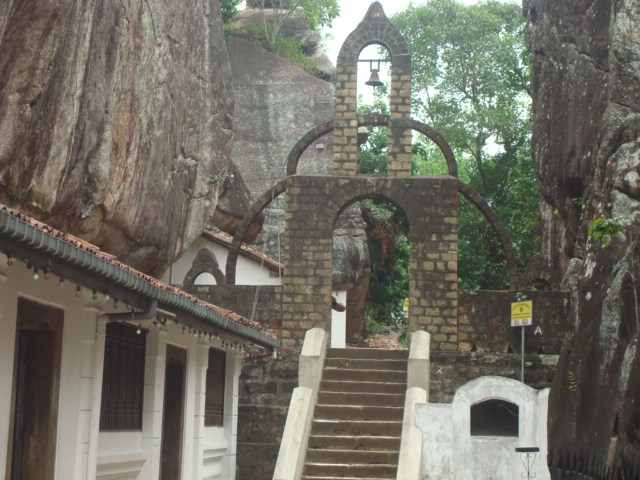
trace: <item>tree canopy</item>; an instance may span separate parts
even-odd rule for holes
[[[422,6],[409,8],[392,19],[407,40],[413,59],[412,115],[440,131],[450,143],[458,161],[461,180],[472,185],[490,204],[513,237],[516,250],[523,265],[539,250],[539,220],[537,183],[530,142],[530,94],[529,55],[524,38],[525,22],[517,5],[495,1],[465,6],[453,0],[431,0]],[[461,287],[468,289],[500,289],[506,287],[509,280],[501,246],[494,231],[474,206],[462,201],[460,212],[459,270]],[[375,245],[369,245],[372,252],[372,276],[367,314],[371,323],[397,323],[404,298],[408,295],[407,266],[409,259],[406,232],[390,229],[396,232],[395,267],[376,264]],[[388,129],[378,127],[371,130],[360,152],[360,172],[372,175],[387,174]],[[417,175],[447,174],[446,163],[436,145],[417,135],[414,139],[412,174]],[[389,113],[385,100],[388,89],[382,88],[376,92],[374,105],[359,107],[360,113]],[[381,223],[394,217],[393,211],[384,212],[388,207],[378,205],[371,211]]]
[[[530,55],[525,42],[525,20],[518,5],[491,0],[467,7],[453,0],[431,0],[422,6],[410,7],[394,17],[393,21],[407,40],[413,61],[413,115],[441,132],[452,146],[460,167],[460,175],[486,198],[513,236],[516,249],[523,264],[538,251],[537,229],[539,222],[537,185],[530,141]],[[473,206],[463,203],[461,207],[460,273],[462,286],[466,288],[504,288],[507,284],[507,274],[500,246],[493,231]],[[414,149],[414,172],[418,174],[445,173],[445,165],[434,145],[418,141]]]

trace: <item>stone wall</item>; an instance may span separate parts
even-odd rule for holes
[[[331,247],[334,224],[340,212],[354,202],[365,198],[382,197],[394,203],[404,210],[409,222],[409,240],[411,244],[410,277],[410,301],[409,322],[410,330],[424,329],[432,333],[432,349],[458,350],[457,313],[458,303],[457,262],[458,196],[456,180],[450,177],[381,178],[377,177],[329,177],[293,176],[288,179],[288,210],[286,220],[287,227],[283,236],[283,261],[286,266],[283,278],[283,346],[295,349],[299,346],[307,330],[314,327],[327,328],[329,324],[332,286],[332,260]]]
[[[188,291],[208,302],[233,311],[247,318],[253,319],[266,326],[273,329],[280,329],[282,316],[281,286],[272,286],[217,285],[213,286],[194,286]]]
[[[270,358],[245,360],[240,381],[238,439],[238,480],[271,480],[274,470],[292,391],[298,384],[298,354],[287,354],[275,360]]]
[[[517,354],[473,352],[431,352],[431,379],[429,401],[433,403],[450,403],[456,390],[467,382],[482,376],[500,376],[519,380],[521,373],[521,356]],[[538,389],[550,387],[552,383],[559,357],[555,355],[541,355],[534,354],[526,356],[525,371],[525,381],[528,385]]]
[[[458,320],[458,350],[500,353],[506,353],[510,350],[516,353],[520,353],[521,334],[520,329],[510,327],[510,303],[516,300],[516,292],[496,291],[478,291],[476,292],[461,292],[459,299]],[[528,353],[559,354],[566,338],[571,334],[572,328],[570,317],[570,301],[568,292],[526,292],[526,297],[533,301],[533,325],[525,330],[525,346]]]
[[[238,440],[238,480],[271,480],[273,473],[292,391],[298,384],[298,356],[289,354],[275,360],[268,358],[248,360],[244,362],[240,385]],[[494,375],[520,379],[520,356],[515,354],[502,354],[443,352],[432,352],[430,402],[451,402],[457,388],[480,376]],[[558,357],[554,355],[529,355],[526,364],[526,382],[534,388],[545,388],[551,385]]]

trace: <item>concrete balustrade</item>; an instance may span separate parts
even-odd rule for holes
[[[407,390],[405,398],[401,442],[396,480],[422,480],[422,434],[416,424],[416,405],[428,402],[430,363],[430,334],[424,331],[417,331],[412,333],[407,371]]]
[[[318,328],[307,331],[299,361],[299,386],[293,391],[274,473],[273,480],[299,480],[302,475],[318,392],[323,370],[327,344],[327,334],[325,330]]]

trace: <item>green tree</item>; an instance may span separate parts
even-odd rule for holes
[[[229,23],[237,14],[239,5],[242,0],[221,0],[220,6],[221,12],[222,17],[225,24]]]
[[[299,12],[303,14],[312,30],[317,30],[322,27],[330,25],[333,20],[339,15],[339,9],[338,0],[252,0],[251,5],[257,8],[265,9],[266,8],[272,9],[269,15],[264,15],[264,37],[274,50],[278,50],[281,37],[281,31],[285,23],[293,16]]]
[[[513,236],[516,249],[524,263],[539,250],[537,228],[539,221],[537,186],[530,141],[530,94],[529,55],[525,41],[525,22],[518,5],[493,0],[470,6],[463,5],[453,0],[431,0],[422,6],[409,8],[392,19],[407,40],[413,58],[414,88],[412,100],[414,115],[440,131],[450,143],[459,162],[461,178],[479,191],[490,203]],[[466,288],[501,288],[507,285],[507,275],[501,249],[492,230],[473,207],[464,203],[461,208],[460,273],[462,286]],[[438,151],[429,143],[418,141],[414,148],[414,174],[445,173],[444,163]]]

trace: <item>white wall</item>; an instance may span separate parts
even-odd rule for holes
[[[536,455],[532,470],[538,480],[548,480],[550,476],[546,463],[547,451],[547,409],[549,389],[538,391],[518,381],[501,377],[481,377],[466,384],[456,391],[452,404],[428,404],[418,405],[416,411],[416,424],[423,434],[423,471],[427,480],[511,480],[521,477],[523,471],[521,454],[515,452],[516,446],[540,448],[540,452]],[[519,437],[470,436],[470,410],[472,405],[492,399],[508,401],[519,406]]]
[[[331,348],[346,348],[346,310],[343,312],[332,310],[331,329]],[[347,302],[347,291],[333,292],[333,294],[337,302],[345,306]]]
[[[173,265],[173,271],[169,270],[162,277],[164,281],[176,284],[182,284],[183,280],[190,269],[195,258],[200,250],[205,248],[214,254],[220,269],[225,274],[226,263],[229,249],[203,237],[197,239]],[[236,275],[236,285],[280,285],[281,281],[277,273],[270,270],[260,262],[239,254],[238,259]]]
[[[0,254],[0,478],[4,478],[7,471],[7,456],[12,405],[13,370],[18,298],[22,297],[64,310],[55,473],[55,480],[91,480],[95,479],[154,480],[158,479],[164,391],[164,377],[166,344],[170,343],[186,349],[188,355],[182,473],[183,480],[200,479],[235,479],[235,462],[237,427],[237,397],[241,358],[237,353],[227,352],[227,398],[225,402],[225,428],[204,429],[204,393],[209,347],[217,345],[185,334],[179,325],[157,328],[148,323],[143,414],[143,432],[98,432],[104,348],[105,321],[99,318],[105,308],[112,308],[112,302],[105,303],[100,294],[97,303],[90,292],[77,293],[75,286],[69,282],[60,283],[57,277],[33,279],[33,274],[19,261],[8,267],[5,257]],[[218,450],[219,456],[209,455],[212,449]]]

